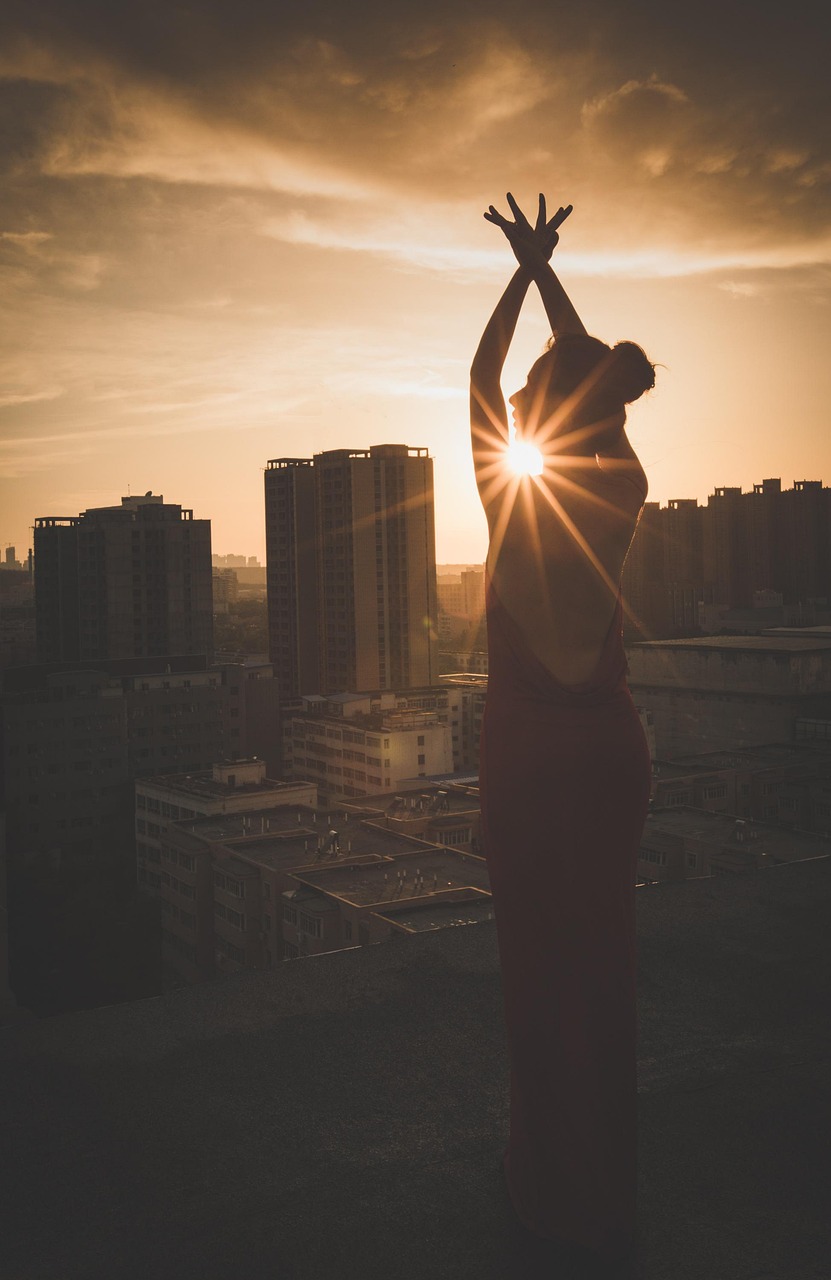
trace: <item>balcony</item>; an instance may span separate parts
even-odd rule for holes
[[[506,1062],[493,924],[485,923],[283,964],[269,973],[241,974],[154,1000],[10,1026],[0,1033],[6,1137],[0,1187],[3,1210],[3,1274],[18,1280],[190,1280],[506,1280],[514,1276],[508,1222],[496,1169],[506,1121]],[[831,858],[734,875],[653,886],[637,892],[640,963],[640,1212],[642,1280],[812,1280],[829,1274],[828,1171]]]

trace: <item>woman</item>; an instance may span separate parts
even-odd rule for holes
[[[625,405],[654,384],[654,371],[641,350],[629,342],[611,349],[588,334],[548,262],[570,206],[547,221],[544,197],[533,229],[509,193],[513,223],[492,208],[484,216],[504,230],[519,265],[483,333],[471,370],[471,422],[474,465],[490,533],[487,573],[489,684],[481,747],[482,814],[499,941],[511,1069],[510,1137],[502,1166],[516,1216],[531,1235],[597,1262],[602,1274],[628,1275],[634,1263],[636,1170],[635,945],[634,894],[637,852],[650,794],[650,764],[645,737],[625,680],[620,582],[622,568],[647,491],[646,477],[624,433]],[[538,475],[511,473],[510,432],[499,380],[522,303],[531,284],[537,285],[554,337],[510,402],[521,443],[539,449]]]

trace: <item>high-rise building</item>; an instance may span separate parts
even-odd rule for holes
[[[38,661],[42,662],[194,655],[212,656],[213,641],[210,520],[193,518],[193,512],[150,493],[122,498],[120,506],[89,509],[76,517],[39,517],[35,526],[35,599]]]
[[[765,626],[778,625],[771,617],[765,622],[760,611],[777,606],[781,625],[809,625],[824,622],[831,599],[831,490],[818,480],[794,481],[792,489],[783,490],[780,478],[767,478],[745,493],[738,487],[717,487],[704,507],[694,499],[673,499],[662,509],[658,503],[646,503],[623,570],[623,590],[629,639],[680,638],[715,630],[755,633]]]
[[[270,655],[284,698],[307,693],[409,688],[434,683],[438,678],[436,582],[432,460],[425,449],[386,444],[363,450],[334,450],[315,455],[313,459],[277,459],[269,462],[265,475]]]

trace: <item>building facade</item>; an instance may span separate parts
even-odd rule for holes
[[[464,692],[451,684],[424,688],[303,698],[286,708],[283,715],[283,776],[288,779],[316,781],[323,799],[342,801],[418,786],[420,778],[461,772],[464,766]]]
[[[265,478],[270,654],[284,697],[355,690],[404,688],[433,683],[438,677],[438,653],[433,481],[433,465],[426,449],[386,444],[363,450],[332,450],[315,455],[313,459],[278,459],[268,462]]]
[[[767,478],[745,492],[739,487],[717,486],[704,507],[693,499],[672,499],[664,509],[657,503],[646,503],[623,572],[623,593],[628,608],[627,629],[629,638],[673,638],[720,631],[724,613],[749,611],[777,600],[785,621],[808,621],[831,604],[831,490],[819,480],[795,480],[791,489],[783,489],[780,478]]]
[[[38,662],[92,661],[189,655],[211,657],[213,650],[212,579],[210,520],[194,520],[192,512],[150,493],[122,498],[120,506],[89,509],[76,517],[41,517],[36,520],[34,536],[36,633]]]
[[[636,705],[652,715],[657,756],[667,760],[707,751],[731,750],[793,740],[797,718],[821,718],[831,713],[831,637],[771,635],[740,637],[706,637],[637,643],[628,649],[629,683]]]

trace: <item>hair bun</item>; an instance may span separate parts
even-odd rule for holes
[[[638,345],[630,341],[621,341],[612,348],[614,359],[611,377],[615,387],[623,403],[631,403],[655,386],[655,368]]]

